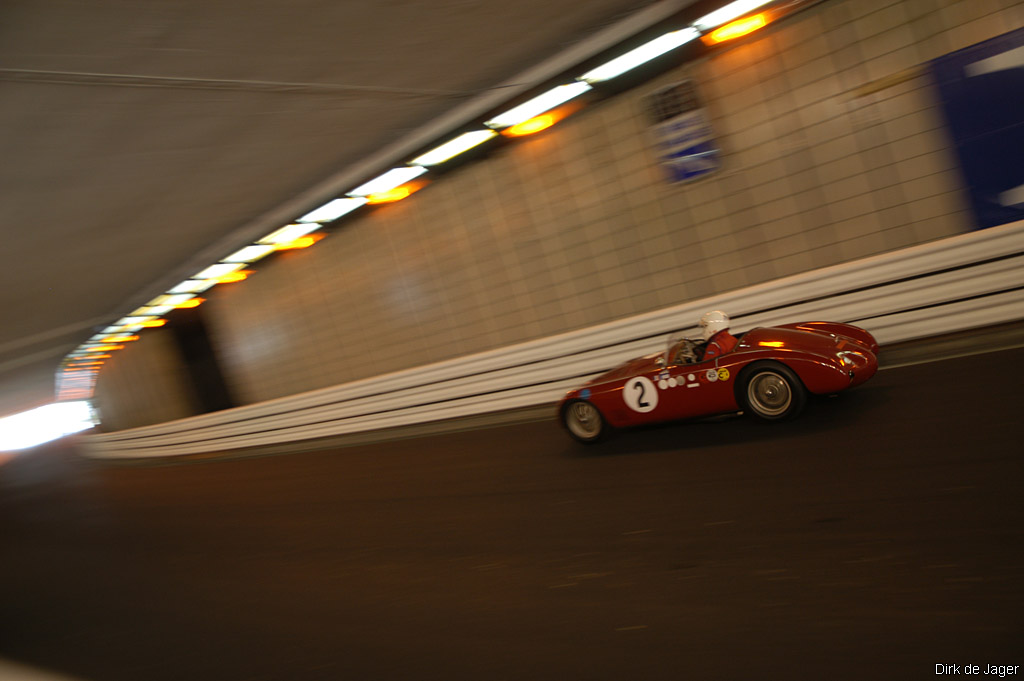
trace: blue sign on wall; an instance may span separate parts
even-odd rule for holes
[[[947,55],[933,61],[930,66],[938,87],[943,109],[956,146],[956,151],[967,182],[977,227],[986,228],[1024,219],[1024,28]]]
[[[648,99],[648,108],[652,123],[651,129],[659,157],[672,182],[681,182],[698,179],[718,169],[720,164],[718,147],[713,135],[705,109],[700,105],[692,81],[683,81],[653,93]]]

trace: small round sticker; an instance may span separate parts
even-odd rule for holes
[[[708,369],[705,374],[706,380],[710,382],[716,382],[718,379],[718,373],[713,369]]]
[[[658,403],[658,392],[652,381],[645,377],[641,376],[627,380],[623,392],[623,398],[629,408],[637,412],[646,413],[655,409]]]
[[[730,377],[730,371],[726,368],[720,368],[717,373],[719,379],[726,382]]]

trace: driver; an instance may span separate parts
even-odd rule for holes
[[[699,325],[703,331],[703,337],[706,344],[704,349],[703,360],[714,358],[732,351],[737,343],[737,339],[729,333],[729,316],[720,310],[706,312],[699,320]]]

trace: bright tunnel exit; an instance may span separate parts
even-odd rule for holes
[[[97,422],[90,403],[86,401],[65,401],[47,405],[0,419],[0,452],[24,449],[45,443],[93,427]]]

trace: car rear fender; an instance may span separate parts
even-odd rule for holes
[[[877,356],[879,349],[879,345],[871,333],[857,326],[836,322],[802,322],[779,327],[829,335],[830,334],[846,339],[860,345]]]
[[[783,358],[760,361],[745,368],[744,372],[749,371],[752,366],[773,363],[781,364],[794,372],[809,392],[813,394],[831,394],[845,389],[850,386],[851,379],[848,373],[836,358],[820,357],[808,354],[800,355],[794,354]],[[746,377],[741,371],[741,379]]]

